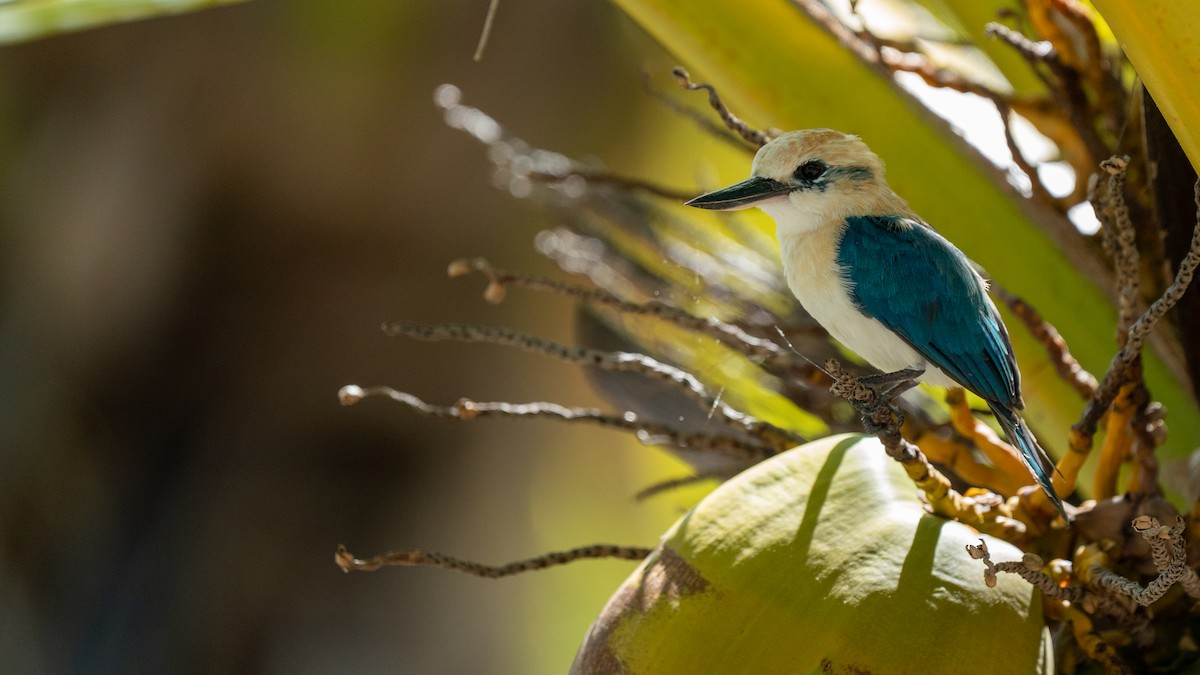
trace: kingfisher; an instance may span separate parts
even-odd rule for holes
[[[686,204],[715,211],[757,207],[774,218],[787,284],[807,312],[837,340],[882,372],[872,381],[899,384],[891,391],[900,391],[918,381],[945,387],[962,387],[984,399],[1031,474],[1066,521],[1067,515],[1050,479],[1053,463],[1018,413],[1024,408],[1017,365],[1006,327],[987,293],[987,285],[967,256],[919,217],[885,182],[883,162],[858,137],[826,128],[786,132],[762,146],[753,161],[750,179],[696,197]]]

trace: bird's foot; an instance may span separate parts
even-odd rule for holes
[[[828,364],[829,371],[835,382],[830,391],[851,403],[860,414],[866,431],[879,437],[898,434],[904,419],[902,411],[892,403],[899,396],[917,384],[917,379],[925,371],[914,369],[907,369],[894,372],[869,375],[856,378],[846,372],[833,360]]]

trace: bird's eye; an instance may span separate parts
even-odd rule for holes
[[[818,160],[810,160],[800,165],[794,172],[794,177],[802,180],[811,181],[820,177],[826,170],[826,165],[822,162]]]

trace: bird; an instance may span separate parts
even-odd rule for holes
[[[885,180],[883,162],[859,137],[830,129],[808,129],[784,133],[764,144],[755,155],[749,179],[693,198],[685,204],[708,210],[729,210],[756,207],[773,217],[787,284],[805,310],[837,340],[881,372],[874,381],[899,384],[892,389],[899,392],[918,381],[945,387],[961,387],[983,398],[1038,485],[1065,520],[1069,519],[1049,477],[1054,465],[1021,416],[1024,407],[1019,371],[1007,329],[987,292],[987,283],[967,256],[916,214]]]

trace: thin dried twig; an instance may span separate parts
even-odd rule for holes
[[[904,72],[917,75],[929,86],[978,95],[991,101],[996,107],[1001,119],[1007,144],[1016,165],[1028,177],[1034,197],[1060,211],[1066,210],[1044,187],[1035,168],[1024,156],[1017,145],[1011,129],[1012,106],[1005,95],[980,83],[964,77],[952,70],[937,66],[925,55],[914,50],[916,45],[904,45],[883,39],[867,29],[864,21],[862,28],[855,30],[846,26],[827,10],[811,0],[792,0],[846,46],[868,62],[878,64],[893,73]]]
[[[997,585],[997,572],[1016,574],[1041,590],[1049,597],[1073,603],[1083,598],[1085,590],[1077,586],[1063,586],[1041,570],[1046,566],[1044,562],[1037,554],[1025,553],[1021,561],[992,562],[985,540],[980,539],[980,545],[967,545],[966,550],[973,559],[981,560],[985,566],[984,578],[987,586],[992,589]]]
[[[1078,133],[1092,158],[1102,157],[1108,153],[1107,147],[1096,131],[1091,120],[1092,110],[1086,93],[1081,84],[1080,74],[1064,62],[1052,43],[1048,41],[1035,42],[1002,24],[989,22],[984,29],[988,37],[998,39],[1012,47],[1025,59],[1053,92],[1052,98],[1063,103],[1071,126]],[[1039,67],[1044,65],[1052,77],[1046,77]]]
[[[689,486],[711,479],[722,480],[728,477],[728,472],[712,471],[707,471],[685,476],[661,481],[648,486],[637,492],[635,496],[635,501],[642,501],[654,496],[676,489]]]
[[[1046,321],[1038,311],[1022,298],[1013,294],[994,281],[989,281],[989,291],[998,299],[1024,324],[1034,338],[1041,343],[1060,378],[1066,382],[1086,401],[1094,395],[1097,385],[1095,376],[1083,368],[1070,352],[1065,341],[1053,325]]]
[[[1062,211],[1066,210],[1060,202],[1049,193],[1041,182],[1040,177],[1035,167],[1027,160],[1017,144],[1012,129],[1011,117],[1013,113],[1012,106],[1001,94],[988,95],[1000,116],[1007,146],[1014,162],[1018,167],[1029,179],[1032,193],[1035,198]]]
[[[1093,397],[1086,406],[1078,422],[1072,427],[1070,443],[1071,452],[1083,456],[1090,452],[1093,438],[1100,420],[1110,407],[1121,386],[1130,380],[1131,374],[1145,341],[1156,323],[1176,304],[1186,291],[1200,262],[1200,182],[1196,182],[1195,197],[1197,208],[1197,220],[1189,250],[1178,266],[1175,278],[1164,292],[1128,330],[1128,338],[1114,356],[1106,373]]]
[[[484,294],[490,303],[502,301],[507,285],[564,295],[585,302],[606,306],[625,314],[652,316],[689,330],[708,335],[750,358],[766,366],[781,369],[793,368],[799,365],[795,357],[774,342],[750,334],[737,325],[710,318],[697,317],[677,307],[660,302],[636,303],[627,302],[602,289],[592,288],[493,267],[490,262],[482,258],[456,260],[450,263],[447,273],[452,277],[460,277],[472,272],[478,272],[486,276],[490,283]]]
[[[641,561],[652,552],[652,548],[597,544],[559,552],[551,552],[529,559],[498,566],[490,566],[457,558],[431,551],[417,550],[390,552],[365,559],[357,559],[343,545],[339,545],[335,555],[335,562],[343,572],[360,571],[374,571],[386,566],[431,566],[456,570],[484,578],[497,578],[535,571],[584,559],[614,558],[624,560]]]
[[[1039,64],[1043,64],[1053,70],[1067,67],[1062,62],[1053,44],[1048,41],[1035,41],[1001,23],[992,22],[985,25],[985,35],[990,38],[998,39],[1011,47],[1021,55],[1037,72]]]
[[[747,145],[740,136],[729,132],[728,128],[713,121],[709,115],[700,110],[684,104],[675,98],[667,94],[655,85],[648,70],[642,68],[641,75],[642,83],[647,92],[670,110],[695,124],[702,130],[736,148],[753,153],[755,149]]]
[[[1148,606],[1159,599],[1176,583],[1180,583],[1186,592],[1194,598],[1200,598],[1200,582],[1195,571],[1188,566],[1186,558],[1186,542],[1183,535],[1186,525],[1182,518],[1177,517],[1175,526],[1170,527],[1162,526],[1157,519],[1147,516],[1139,516],[1133,520],[1133,526],[1150,545],[1154,564],[1160,575],[1144,587],[1136,582],[1104,569],[1092,569],[1092,585],[1100,590],[1125,596],[1142,606]]]
[[[644,192],[654,196],[674,201],[687,201],[696,195],[692,192],[674,189],[643,180],[616,175],[605,171],[577,168],[562,171],[532,171],[524,175],[532,180],[553,184],[559,184],[572,180],[576,180],[599,185],[608,185],[632,191]]]
[[[672,74],[681,86],[689,90],[703,90],[707,92],[709,104],[718,114],[727,127],[737,133],[748,142],[761,146],[770,141],[774,136],[771,132],[753,129],[748,124],[732,113],[720,98],[712,84],[702,83],[694,83],[685,69],[681,67],[677,67],[672,70]]]
[[[404,321],[384,323],[383,330],[389,336],[402,335],[426,341],[453,340],[463,342],[482,342],[510,346],[575,363],[610,371],[632,372],[673,384],[707,410],[713,411],[713,419],[746,433],[774,449],[781,451],[803,442],[803,438],[797,434],[741,412],[722,402],[715,396],[692,374],[643,354],[624,352],[611,352],[581,347],[574,347],[548,341],[507,328],[453,324],[427,325]]]
[[[1116,267],[1119,317],[1117,327],[1118,346],[1123,346],[1128,337],[1128,332],[1138,314],[1140,271],[1140,258],[1136,245],[1136,232],[1124,196],[1124,185],[1130,157],[1114,157],[1101,162],[1100,166],[1108,174],[1105,197],[1094,204],[1103,224],[1103,239],[1105,248],[1113,258]],[[1089,189],[1089,199],[1094,199],[1094,191]]]
[[[354,405],[366,398],[383,397],[405,405],[422,415],[467,421],[487,417],[536,417],[554,419],[566,422],[580,422],[636,432],[639,439],[648,444],[671,446],[718,453],[749,463],[759,462],[776,453],[775,448],[717,433],[686,432],[672,426],[640,420],[636,414],[629,412],[619,415],[607,414],[592,408],[574,408],[547,402],[518,404],[503,402],[479,402],[468,399],[461,399],[451,406],[439,406],[427,403],[414,395],[385,386],[363,387],[348,384],[339,391],[339,399],[343,405]]]
[[[499,0],[490,0],[483,27],[473,57],[473,59],[476,63],[481,61],[492,31],[494,19],[498,9]]]

